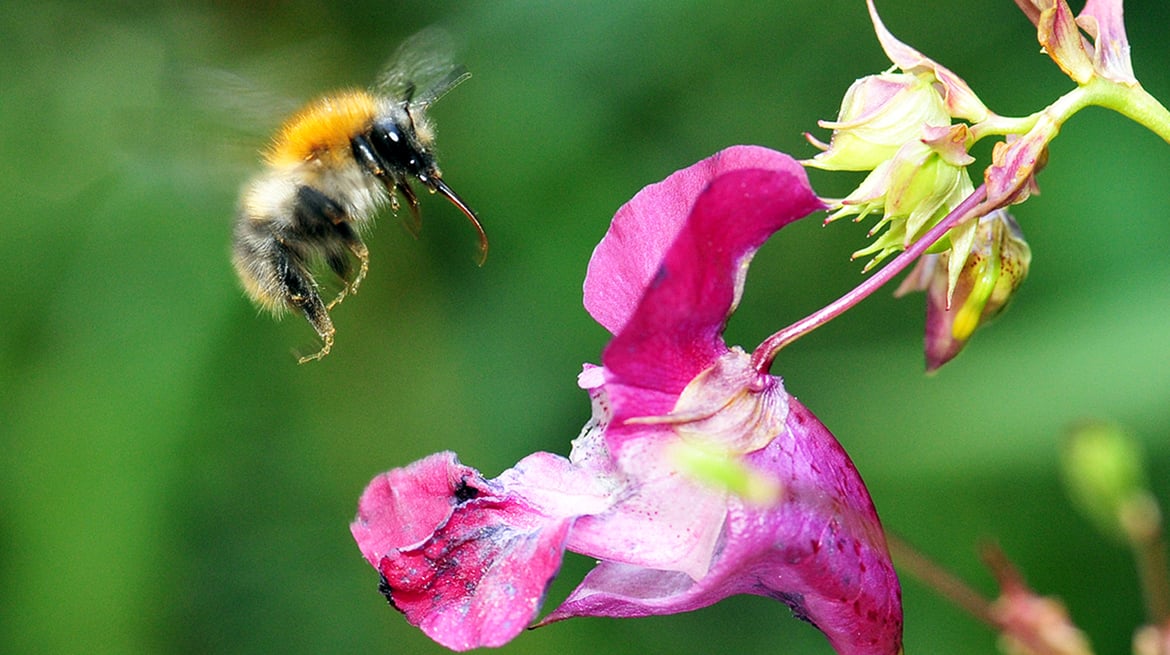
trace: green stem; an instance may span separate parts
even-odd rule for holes
[[[1150,130],[1170,144],[1170,112],[1156,99],[1137,84],[1128,85],[1097,77],[1081,88],[1086,92],[1089,103],[1116,111]]]
[[[994,114],[982,121],[971,126],[970,130],[972,143],[976,142],[988,136],[1003,136],[1011,134],[1024,134],[1033,128],[1043,112],[1037,112],[1028,116],[1019,118],[1000,116]]]
[[[1170,112],[1161,103],[1138,84],[1130,85],[1095,76],[1090,82],[1067,93],[1044,110],[1025,117],[1016,118],[994,115],[971,127],[972,141],[977,141],[985,137],[1027,133],[1043,120],[1048,120],[1059,126],[1075,113],[1086,106],[1095,105],[1113,110],[1149,129],[1170,144]]]

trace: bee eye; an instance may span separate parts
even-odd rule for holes
[[[375,155],[383,161],[389,170],[401,170],[413,175],[418,175],[424,172],[425,167],[425,157],[411,141],[405,131],[395,123],[375,124],[369,135],[370,143],[374,150]]]

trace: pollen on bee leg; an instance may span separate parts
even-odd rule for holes
[[[352,253],[359,259],[360,264],[358,273],[352,282],[349,286],[351,292],[356,293],[359,286],[368,272],[369,262],[369,252],[367,247],[364,243],[358,242],[350,245]]]
[[[288,294],[289,299],[292,304],[300,309],[324,343],[322,349],[314,354],[297,358],[299,363],[305,363],[309,361],[321,359],[329,353],[333,345],[335,330],[327,308],[316,291],[315,286],[301,280],[296,292]]]
[[[335,298],[326,305],[326,310],[331,310],[343,301],[348,294],[356,294],[361,283],[368,272],[369,260],[369,252],[367,246],[360,241],[349,244],[349,247],[354,256],[358,258],[359,262],[359,271],[353,280],[345,285]]]
[[[298,359],[298,364],[303,364],[310,361],[319,360],[329,354],[334,342],[334,331],[331,326],[329,332],[323,336],[323,347],[316,353],[306,356],[300,356]]]
[[[347,284],[341,290],[326,306],[326,310],[332,310],[336,305],[340,304],[351,291],[356,293],[356,289]]]
[[[306,317],[314,328],[323,342],[322,348],[315,354],[298,357],[298,363],[303,364],[310,361],[319,360],[329,354],[334,342],[335,329],[329,316],[327,309],[322,303],[319,297],[314,294],[311,298],[307,298],[302,306]]]

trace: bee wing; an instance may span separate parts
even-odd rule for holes
[[[297,110],[303,102],[265,87],[245,75],[232,71],[209,68],[200,68],[192,71],[188,77],[196,96],[200,109],[210,115],[216,114],[241,131],[268,134],[285,117]]]
[[[231,164],[223,168],[239,169],[236,173],[255,167],[258,152],[270,143],[275,130],[302,107],[312,88],[337,74],[329,65],[329,42],[322,40],[298,43],[295,47],[284,48],[244,59],[235,63],[232,69],[195,63],[174,68],[169,79],[173,92],[186,99],[191,111],[191,125],[183,126],[195,134],[193,139],[205,160]]]
[[[434,102],[447,92],[469,77],[470,73],[462,66],[454,63],[454,42],[450,35],[439,27],[429,27],[411,36],[400,45],[385,68],[375,89],[380,94],[404,100],[412,104],[426,106]]]

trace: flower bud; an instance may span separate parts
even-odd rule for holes
[[[960,269],[954,271],[951,261],[962,249],[954,248],[938,255],[925,255],[899,289],[898,295],[914,290],[926,290],[928,294],[925,336],[925,352],[928,372],[936,370],[957,355],[977,328],[989,322],[1003,311],[1027,275],[1031,257],[1031,252],[1016,222],[1005,210],[997,210],[980,219],[975,229],[973,241]]]
[[[837,210],[827,218],[832,221],[846,215],[856,215],[858,221],[871,213],[882,211],[883,217],[871,231],[871,236],[886,227],[885,232],[867,247],[854,253],[853,258],[875,255],[866,268],[871,268],[889,255],[902,250],[913,243],[973,191],[973,186],[965,168],[971,161],[965,150],[967,128],[961,124],[949,127],[922,129],[921,136],[902,145],[894,156],[874,169],[854,192],[836,204]]]
[[[883,49],[895,66],[905,72],[928,80],[939,88],[950,116],[976,123],[986,119],[992,114],[965,82],[958,75],[896,38],[883,24],[877,12],[873,0],[867,0],[867,6],[878,39]]]
[[[819,121],[820,127],[833,130],[830,144],[826,145],[808,136],[811,143],[824,151],[803,164],[827,170],[871,170],[893,157],[906,142],[920,138],[924,126],[945,126],[951,124],[944,101],[930,82],[913,75],[901,73],[886,73],[862,78],[853,83],[844,97],[837,122]]]
[[[1160,526],[1160,513],[1148,488],[1142,452],[1137,442],[1116,425],[1100,422],[1090,422],[1075,427],[1068,436],[1062,454],[1062,465],[1068,493],[1076,505],[1104,534],[1128,543],[1141,542]]]

